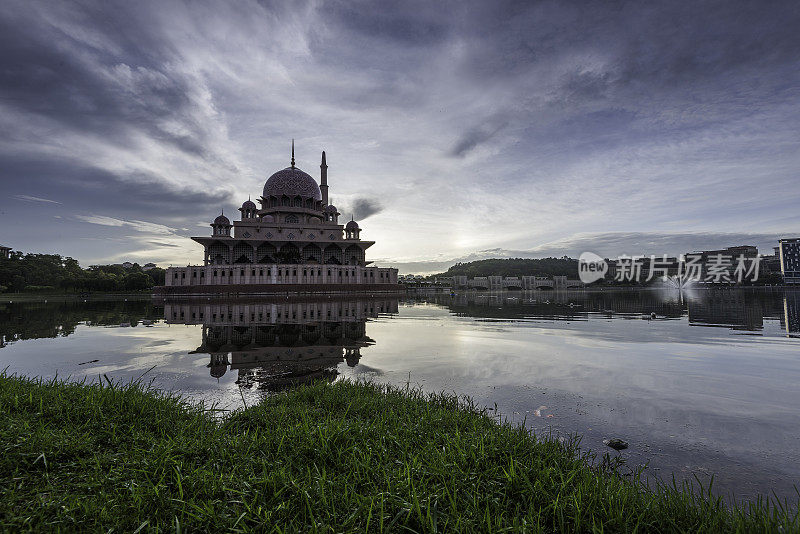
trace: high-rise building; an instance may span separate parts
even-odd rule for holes
[[[784,283],[789,284],[800,284],[800,238],[794,238],[792,239],[783,239],[779,240],[779,245],[778,249],[781,271],[784,279]]]

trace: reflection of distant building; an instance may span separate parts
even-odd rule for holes
[[[202,344],[193,352],[210,354],[209,368],[212,377],[221,378],[229,369],[238,371],[237,383],[243,387],[255,387],[266,390],[282,389],[298,383],[316,379],[333,380],[338,374],[337,366],[343,362],[352,367],[359,362],[361,349],[374,343],[366,334],[366,320],[380,314],[397,312],[397,299],[363,299],[349,300],[301,300],[267,303],[259,302],[165,303],[165,317],[169,323],[203,324]]]
[[[785,329],[788,334],[796,334],[800,333],[800,294],[784,294],[783,302],[784,306],[784,316],[783,320]]]
[[[703,293],[701,298],[688,298],[688,308],[689,322],[693,325],[716,326],[727,326],[735,329],[758,330],[763,328],[764,311],[762,302],[750,293],[734,291],[710,291]]]
[[[11,253],[12,249],[13,248],[1,245],[0,246],[0,258],[4,258],[6,259],[10,258]]]
[[[800,284],[800,239],[780,239],[778,250],[781,269],[784,279],[784,283],[789,284]]]

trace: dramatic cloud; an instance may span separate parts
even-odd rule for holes
[[[777,237],[800,234],[798,174],[800,167],[800,10],[794,2],[727,1],[638,3],[490,2],[256,2],[49,2],[10,0],[0,14],[0,168],[0,241],[19,249],[60,252],[88,263],[129,259],[185,264],[201,258],[200,248],[187,237],[210,232],[208,224],[222,209],[231,214],[248,196],[257,197],[267,177],[288,164],[290,139],[296,138],[297,164],[317,178],[320,152],[327,150],[331,198],[345,216],[361,220],[364,238],[377,241],[369,257],[410,270],[438,271],[456,260],[506,254],[559,255],[591,250],[609,256],[625,253],[668,253],[747,243],[769,252]]]
[[[357,198],[349,205],[349,209],[356,220],[362,220],[367,218],[380,212],[383,208],[378,200],[367,198]]]

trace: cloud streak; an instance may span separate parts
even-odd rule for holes
[[[39,197],[32,196],[26,195],[14,195],[13,198],[20,200],[31,202],[38,202],[56,204],[61,204],[61,202],[56,201]]]

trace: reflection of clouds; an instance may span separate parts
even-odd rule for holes
[[[136,356],[126,359],[124,363],[101,365],[87,369],[95,374],[111,374],[126,371],[133,371],[140,370],[145,371],[154,365],[160,373],[168,369],[182,370],[184,365],[174,365],[179,362],[182,364],[181,358],[187,356],[183,350],[170,353],[154,354]]]
[[[371,367],[360,363],[352,369],[352,374],[357,375],[369,374],[376,376],[383,376],[384,372],[382,369]]]

